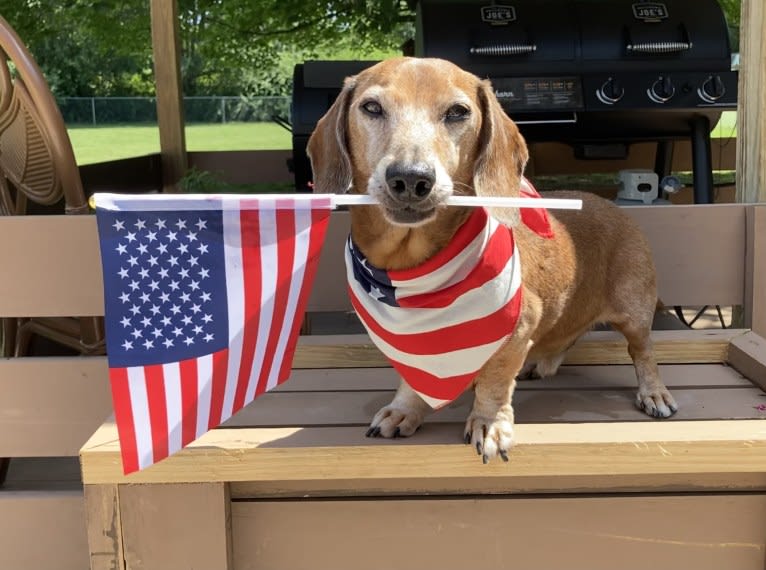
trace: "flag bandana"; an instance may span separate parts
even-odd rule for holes
[[[221,196],[208,198],[164,197],[161,201],[142,196],[122,196],[100,201],[97,213],[104,279],[108,362],[115,414],[126,475],[161,460],[223,422],[255,398],[288,378],[298,335],[330,214],[331,197],[307,196],[294,198]]]
[[[471,383],[484,365],[516,328],[521,304],[521,264],[511,229],[499,223],[482,208],[476,208],[445,248],[419,266],[405,270],[385,270],[372,266],[349,236],[345,254],[349,295],[356,311],[371,338],[404,380],[432,407],[437,409],[456,399]],[[526,208],[521,210],[522,222],[541,237],[550,238],[553,234],[546,210]],[[523,197],[540,197],[528,181],[522,180]]]

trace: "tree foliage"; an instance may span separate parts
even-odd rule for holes
[[[405,2],[397,0],[178,0],[184,93],[188,95],[209,94],[283,94],[289,92],[293,62],[335,53],[351,53],[357,58],[394,50],[412,33],[412,13]],[[60,96],[124,95],[145,95],[153,93],[150,11],[148,0],[0,0],[0,14],[13,25],[43,69],[54,92]]]

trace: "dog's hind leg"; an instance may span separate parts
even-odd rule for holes
[[[678,409],[676,402],[660,378],[650,335],[650,325],[646,323],[639,326],[633,323],[630,319],[613,321],[609,324],[624,335],[628,343],[628,351],[634,364],[638,385],[638,391],[636,397],[636,405],[647,414],[654,417],[666,418],[674,414]]]

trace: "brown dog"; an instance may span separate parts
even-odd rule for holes
[[[351,239],[368,264],[389,271],[416,268],[445,248],[471,215],[471,209],[443,206],[449,195],[518,196],[522,174],[528,156],[525,143],[517,128],[500,107],[489,81],[482,81],[445,60],[400,58],[382,62],[347,80],[341,94],[314,131],[308,145],[317,192],[341,193],[349,191],[374,195],[381,204],[351,209]],[[626,337],[638,380],[637,405],[652,417],[669,417],[678,407],[659,377],[649,332],[657,302],[654,268],[649,247],[637,226],[612,203],[586,193],[566,193],[558,196],[583,199],[583,211],[550,211],[554,239],[543,239],[519,221],[519,210],[495,210],[491,215],[512,228],[523,274],[519,317],[504,343],[484,364],[472,382],[476,397],[465,427],[465,441],[473,444],[485,462],[499,454],[504,460],[513,441],[513,412],[511,401],[516,378],[525,362],[535,363],[540,376],[554,375],[569,347],[596,323],[608,323]],[[390,437],[413,435],[432,407],[403,381],[391,403],[374,415],[368,435]]]

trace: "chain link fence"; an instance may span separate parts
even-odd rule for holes
[[[184,97],[184,114],[186,123],[268,122],[273,120],[290,121],[290,97],[200,96]],[[133,123],[157,123],[156,98],[150,97],[64,97],[57,100],[65,122],[70,125],[79,124],[101,125]]]

